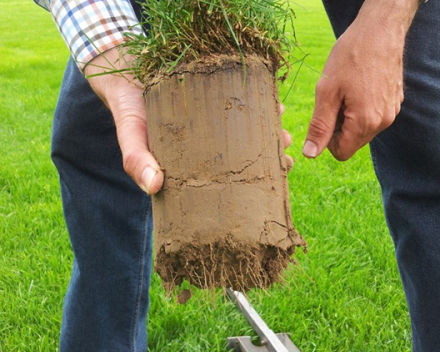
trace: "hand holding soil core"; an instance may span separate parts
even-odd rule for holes
[[[246,291],[254,287],[265,288],[277,280],[289,263],[296,247],[305,247],[305,242],[295,230],[291,219],[286,160],[284,153],[276,79],[277,69],[286,68],[281,80],[287,76],[294,35],[285,31],[293,26],[293,13],[286,0],[182,0],[177,2],[166,0],[142,0],[148,36],[131,36],[125,47],[128,53],[136,58],[132,72],[145,87],[149,148],[163,169],[165,177],[163,189],[153,197],[153,210],[155,234],[156,269],[168,290],[185,280],[201,288],[220,287],[231,287],[236,290]]]

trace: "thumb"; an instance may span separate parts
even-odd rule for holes
[[[118,139],[123,158],[123,165],[124,169],[133,179],[142,190],[151,195],[157,193],[162,186],[164,179],[164,175],[158,163],[148,149],[147,144],[147,128],[145,119],[134,116],[128,116],[121,119],[116,123]]]
[[[318,83],[315,96],[315,106],[312,118],[310,122],[306,138],[303,149],[303,154],[305,157],[312,158],[319,156],[328,145],[335,131],[338,113],[341,107],[341,102],[338,98],[333,89],[330,89],[329,85],[322,87],[322,83]]]
[[[156,160],[149,150],[148,145],[146,113],[145,104],[143,100],[137,100],[133,94],[127,95],[111,108],[116,125],[118,140],[121,150],[123,158],[123,165],[124,169],[133,179],[142,190],[151,195],[155,194],[159,191],[163,184],[164,178],[164,174]]]

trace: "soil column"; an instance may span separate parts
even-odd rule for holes
[[[305,242],[294,229],[291,217],[278,97],[276,81],[268,63],[253,57],[246,59],[246,74],[239,59],[226,58],[183,65],[150,87],[146,94],[149,146],[165,173],[164,187],[153,199],[153,208],[155,235],[156,267],[166,286],[179,285],[184,277],[199,287],[228,286],[244,290],[257,286],[266,287],[276,280],[289,261],[296,246],[304,246]]]

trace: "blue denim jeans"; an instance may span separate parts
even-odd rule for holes
[[[143,193],[123,170],[121,154],[117,141],[115,127],[110,113],[95,94],[72,60],[70,60],[64,77],[53,125],[52,158],[59,172],[64,213],[74,253],[73,269],[64,304],[60,343],[60,352],[145,352],[147,343],[146,320],[149,302],[152,250],[152,214],[150,197]]]
[[[382,190],[386,218],[396,249],[396,256],[409,308],[412,330],[413,352],[440,352],[440,1],[431,0],[420,6],[407,37],[405,52],[404,69],[405,98],[401,112],[392,126],[377,136],[370,144],[373,162]],[[356,16],[363,2],[359,0],[323,0],[336,36],[340,36],[347,28]]]

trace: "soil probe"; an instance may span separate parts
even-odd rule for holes
[[[242,293],[228,288],[227,290],[227,294],[240,310],[250,324],[261,338],[262,346],[255,346],[251,341],[250,336],[232,337],[228,338],[228,350],[232,350],[234,352],[300,352],[290,339],[289,335],[285,333],[275,334],[261,318]]]

